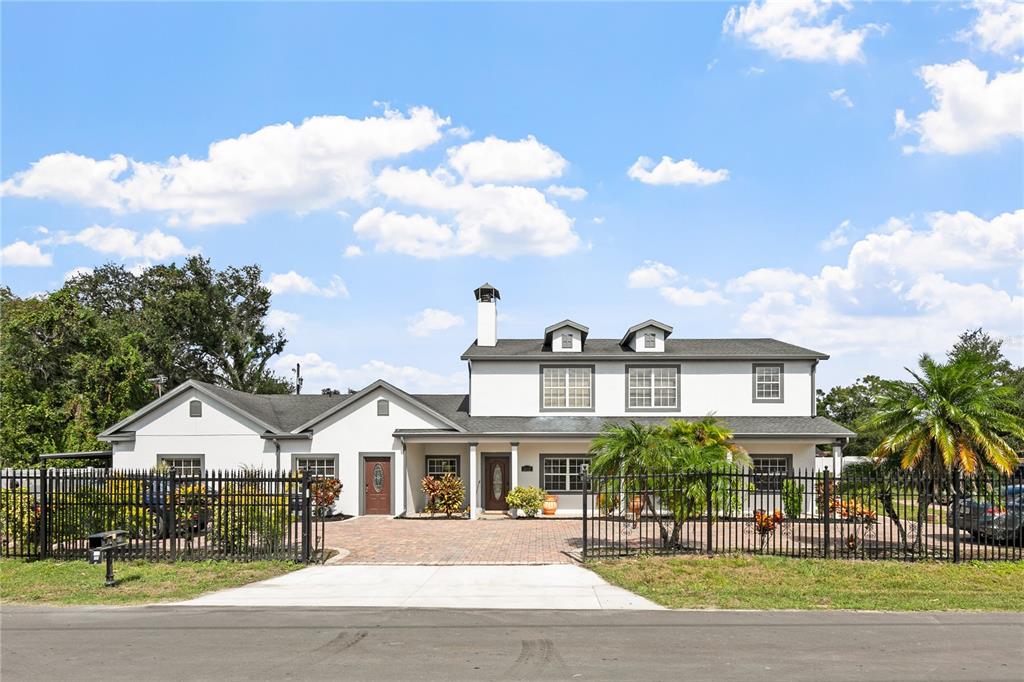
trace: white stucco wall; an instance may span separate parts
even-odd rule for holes
[[[259,437],[264,429],[201,395],[197,390],[190,389],[142,418],[130,427],[135,433],[135,442],[116,442],[112,444],[114,467],[120,469],[149,469],[156,466],[160,455],[202,455],[206,470],[235,469],[241,467],[274,468],[274,445]],[[203,404],[201,417],[189,417],[189,404],[190,400],[199,400]]]
[[[754,402],[752,392],[752,361],[701,361],[675,363],[665,361],[669,364],[681,364],[681,410],[675,414],[696,416],[714,413],[723,416],[810,416],[812,407],[811,361],[788,361],[784,363],[783,402],[776,403]],[[525,416],[589,413],[569,410],[562,412],[540,409],[541,362],[473,360],[471,377],[471,407],[473,416]],[[639,413],[626,411],[626,361],[589,362],[579,357],[581,364],[594,364],[595,414],[602,416],[623,416]],[[638,364],[660,362],[651,352],[630,362]],[[549,364],[558,364],[568,359],[564,356],[554,357]]]

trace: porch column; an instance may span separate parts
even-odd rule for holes
[[[473,442],[469,444],[469,480],[470,502],[470,519],[476,519],[478,515],[479,499],[479,474],[478,451],[478,443]]]
[[[841,476],[843,464],[842,459],[842,443],[838,440],[834,442],[832,450],[832,466],[833,470],[832,473],[834,477]]]
[[[404,439],[401,443],[401,450],[396,452],[394,477],[395,475],[395,488],[394,493],[396,497],[394,506],[395,516],[405,516],[406,494],[406,483],[407,473],[406,469],[407,455],[407,448]]]
[[[511,459],[510,466],[511,470],[510,485],[511,488],[515,488],[519,485],[518,480],[519,467],[518,462],[518,450],[519,442],[511,442]]]

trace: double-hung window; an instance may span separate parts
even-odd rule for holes
[[[591,458],[584,456],[542,455],[542,485],[546,492],[581,492],[583,488],[582,472],[583,466],[589,464]]]
[[[653,410],[676,410],[679,406],[679,369],[676,365],[662,367],[628,367],[628,388],[627,405],[628,409]]]
[[[542,409],[549,410],[567,409],[572,410],[593,410],[593,366],[546,366],[542,368]]]
[[[780,492],[783,478],[790,474],[790,457],[786,455],[752,455],[752,464],[753,482],[757,491],[770,492]]]
[[[337,478],[337,459],[332,456],[310,456],[308,457],[296,457],[295,462],[295,469],[298,471],[307,471],[312,477]]]
[[[450,473],[456,476],[459,476],[459,468],[460,461],[458,456],[427,456],[426,461],[426,475],[432,478],[441,478],[446,474]]]
[[[753,364],[753,402],[783,402],[783,364]]]

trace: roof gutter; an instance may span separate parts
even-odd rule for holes
[[[642,354],[657,356],[652,358],[643,357],[643,361],[666,360],[699,361],[711,361],[715,362],[730,361],[763,361],[770,362],[827,360],[831,356],[825,355],[811,355],[789,356],[761,355],[735,356],[699,356],[664,353],[648,353]],[[541,360],[552,359],[554,352],[525,354],[464,354],[460,356],[460,360]],[[584,352],[574,353],[570,359],[589,360],[608,360],[631,361],[637,359],[638,353],[605,354]],[[567,358],[556,357],[561,362]]]

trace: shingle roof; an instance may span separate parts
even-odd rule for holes
[[[311,394],[301,395],[289,394],[275,395],[253,394],[238,391],[203,382],[195,381],[224,401],[276,428],[279,433],[289,432],[347,399],[349,395],[325,395]]]
[[[656,354],[659,358],[674,359],[828,359],[827,354],[769,338],[743,339],[731,338],[727,339],[666,339],[665,351]],[[552,353],[542,339],[499,339],[495,346],[478,346],[475,342],[463,353],[462,359],[507,358],[511,359],[550,358]],[[601,356],[616,359],[637,357],[637,353],[622,345],[618,339],[600,339],[592,338],[587,340],[581,353],[573,354],[594,358]]]
[[[413,396],[465,429],[469,434],[515,434],[550,433],[591,435],[597,433],[606,422],[625,424],[631,421],[642,423],[664,423],[669,419],[700,420],[705,416],[623,417],[580,416],[495,417],[472,416],[468,414],[468,395],[437,395],[423,394]],[[715,416],[738,436],[766,435],[771,436],[819,436],[824,438],[853,437],[854,433],[824,417],[796,416],[768,417],[752,416]],[[396,434],[446,433],[446,430],[414,429],[397,429]]]

